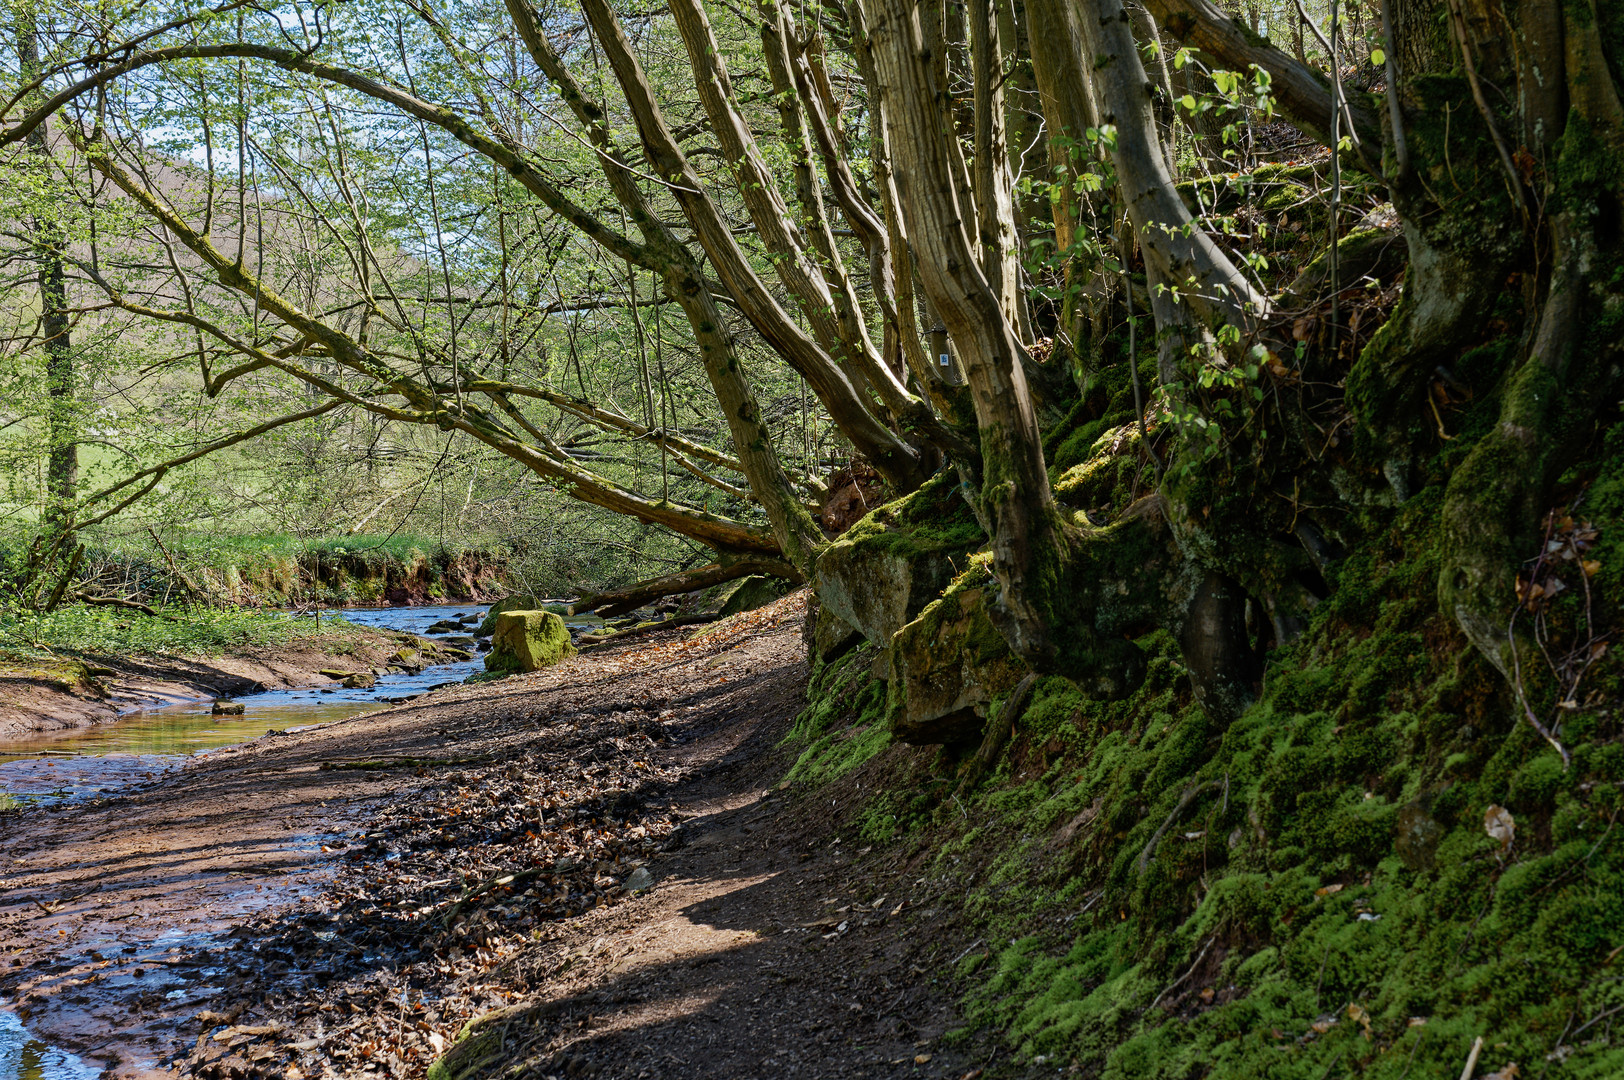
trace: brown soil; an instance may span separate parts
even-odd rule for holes
[[[977,1074],[987,1049],[941,1043],[954,1023],[949,972],[963,945],[937,908],[951,906],[894,853],[871,852],[840,836],[825,793],[796,793],[775,787],[794,757],[780,742],[803,703],[806,669],[801,634],[804,593],[689,638],[680,630],[595,649],[546,672],[436,693],[398,708],[217,753],[108,804],[2,820],[10,840],[0,872],[0,983],[36,1034],[129,1076],[421,1077],[472,1017],[507,1009],[486,1026],[487,1067],[525,1065],[512,1076],[689,1077],[963,1077]],[[650,890],[629,896],[622,887],[640,868],[655,879]]]
[[[84,662],[0,661],[0,741],[36,733],[73,729],[108,722],[127,712],[206,698],[227,698],[242,694],[330,682],[318,672],[324,668],[360,668],[384,665],[387,656],[401,647],[396,635],[362,634],[355,653],[337,657],[317,646],[258,647],[240,654],[213,658],[87,656]],[[85,665],[112,674],[87,675]]]

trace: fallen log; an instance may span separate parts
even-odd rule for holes
[[[722,617],[717,613],[703,613],[675,617],[655,622],[651,622],[610,633],[583,634],[578,640],[578,645],[587,646],[603,644],[638,635],[676,627],[704,624],[716,621]]]
[[[637,609],[654,600],[706,588],[739,578],[762,574],[800,582],[802,576],[786,561],[776,558],[758,558],[750,557],[726,564],[716,563],[670,575],[650,579],[622,588],[579,599],[569,606],[572,615],[593,611],[604,617],[610,617]]]

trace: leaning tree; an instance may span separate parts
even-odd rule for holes
[[[581,500],[667,528],[716,552],[716,563],[625,594],[627,602],[756,570],[810,579],[830,539],[816,517],[817,477],[791,470],[759,400],[764,370],[793,371],[852,450],[901,495],[946,471],[985,531],[999,588],[991,615],[1020,661],[1107,697],[1133,689],[1145,665],[1130,637],[1153,624],[1178,632],[1198,696],[1214,715],[1232,716],[1252,695],[1257,644],[1294,636],[1380,508],[1411,498],[1444,431],[1439,401],[1500,394],[1501,418],[1448,478],[1441,603],[1504,672],[1514,662],[1504,603],[1553,482],[1617,396],[1620,114],[1615,19],[1594,4],[1387,0],[1372,8],[1375,49],[1297,4],[1295,22],[1319,43],[1318,67],[1205,0],[1026,0],[1001,4],[871,0],[808,8],[767,0],[745,9],[686,0],[635,12],[598,0],[572,5],[294,4],[271,11],[236,0],[211,9],[32,9],[0,146],[57,157],[62,184],[102,184],[89,216],[144,242],[151,256],[116,263],[83,241],[33,240],[41,267],[58,258],[76,291],[191,345],[205,394],[272,372],[318,399],[476,439]],[[653,283],[647,301],[677,310],[728,436],[725,450],[686,438],[664,421],[512,374],[514,287],[536,256],[499,238],[483,290],[452,278],[439,199],[474,176],[568,244]],[[1222,169],[1225,140],[1276,110],[1323,148],[1309,172],[1329,189],[1329,207],[1307,215],[1326,251],[1290,283],[1276,280],[1254,245],[1267,222],[1234,199],[1247,180]],[[1133,383],[1142,498],[1101,520],[1056,498],[1044,434],[1100,410],[1099,383],[1124,371]],[[748,520],[653,495],[589,467],[537,419],[543,406],[655,446],[750,500]],[[1375,251],[1341,210],[1341,191],[1355,183],[1390,199],[1408,256],[1401,297],[1377,333],[1355,333],[1345,305]],[[416,141],[429,208],[385,222],[343,158]],[[438,295],[415,312],[402,303],[400,233],[414,227],[417,289]],[[300,222],[301,244],[267,243],[265,221]],[[956,360],[945,368],[920,339],[944,331]],[[1507,343],[1470,363],[1460,357],[1493,336]],[[273,170],[262,191],[247,179],[253,161]]]

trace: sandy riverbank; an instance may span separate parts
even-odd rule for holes
[[[331,682],[320,670],[381,668],[402,645],[403,635],[390,632],[356,631],[341,657],[322,644],[246,646],[225,655],[210,657],[161,657],[90,655],[77,657],[14,659],[0,658],[0,741],[109,722],[126,712],[192,700],[216,698]]]

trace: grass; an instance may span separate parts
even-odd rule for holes
[[[248,646],[315,646],[333,653],[353,652],[367,631],[340,618],[324,618],[319,625],[312,619],[297,619],[284,612],[226,608],[158,609],[166,618],[155,618],[134,612],[70,605],[47,615],[0,609],[0,649],[20,660],[54,653],[213,656]]]
[[[165,536],[161,551],[145,537],[86,534],[87,551],[81,573],[121,596],[136,595],[148,603],[162,604],[187,597],[189,579],[209,603],[277,607],[314,601],[336,606],[371,604],[488,593],[500,589],[508,554],[504,551],[459,544],[447,545],[422,534],[350,535],[303,538],[283,533],[224,535],[182,533]],[[0,578],[15,573],[25,560],[26,540],[15,536],[0,542]]]

